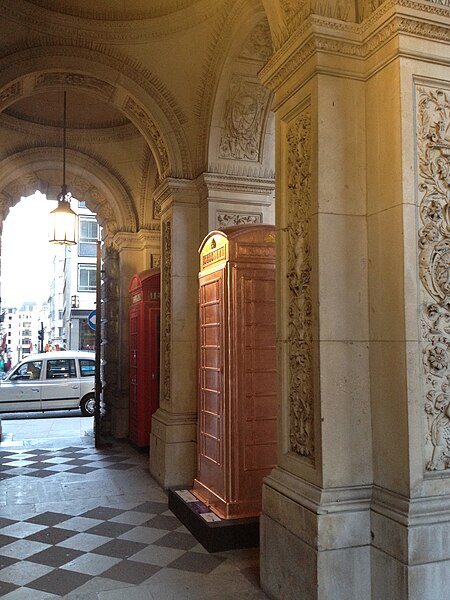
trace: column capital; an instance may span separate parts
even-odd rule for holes
[[[272,201],[267,199],[273,193],[275,186],[274,172],[268,173],[267,178],[232,175],[218,173],[204,172],[196,180],[197,187],[202,197],[226,197],[230,196],[236,198],[235,203],[242,203],[241,194],[250,195],[259,197],[261,205],[270,205]]]
[[[141,251],[149,247],[159,246],[160,238],[159,226],[158,229],[152,230],[141,230],[136,233],[124,232],[122,231],[115,234],[112,239],[112,245],[119,251],[126,250],[132,250]]]
[[[154,193],[155,216],[159,218],[172,206],[176,204],[195,207],[198,207],[200,197],[195,180],[180,179],[172,178],[165,178],[156,189]]]
[[[276,95],[275,110],[314,74],[321,73],[366,80],[370,74],[379,68],[380,62],[388,62],[398,56],[424,58],[424,54],[438,61],[449,52],[442,53],[441,42],[448,46],[450,23],[450,7],[437,0],[425,2],[414,0],[387,0],[379,5],[376,10],[362,7],[361,12],[361,22],[357,23],[315,15],[294,19],[296,27],[289,26],[289,32],[271,59],[259,73],[261,81]],[[374,55],[381,51],[381,55],[374,60]],[[417,43],[421,39],[428,44]],[[402,43],[398,41],[399,36],[403,38]],[[438,42],[437,46],[427,42]]]

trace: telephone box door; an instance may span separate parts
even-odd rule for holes
[[[130,299],[130,311],[129,315],[130,333],[130,393],[129,416],[129,440],[139,448],[148,448],[151,428],[151,417],[159,405],[159,329],[160,307],[160,274],[159,269],[153,269],[137,274],[132,278],[129,289]]]

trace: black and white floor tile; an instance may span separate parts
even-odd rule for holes
[[[209,554],[168,509],[166,494],[149,475],[146,456],[123,444],[101,450],[82,444],[48,447],[44,443],[38,447],[0,448],[0,596],[6,600],[49,600],[57,597],[78,600],[262,600],[266,598],[258,583],[258,549],[240,550]]]

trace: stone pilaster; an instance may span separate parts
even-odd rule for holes
[[[366,127],[368,140],[367,168],[367,207],[369,262],[372,417],[374,459],[374,483],[371,520],[372,542],[372,592],[374,598],[388,597],[395,589],[398,600],[426,600],[449,598],[450,548],[446,541],[450,527],[449,503],[450,499],[449,438],[446,428],[450,412],[448,390],[450,374],[449,336],[450,308],[449,270],[450,266],[450,217],[448,212],[450,139],[450,68],[446,59],[450,54],[450,8],[440,3],[398,3],[395,7],[388,3],[384,13],[371,23],[386,40],[370,57],[371,72],[366,85],[367,109]]]
[[[351,24],[340,30],[322,18],[320,40],[312,24],[302,27],[275,56],[262,73],[263,80],[275,94],[276,130],[276,178],[278,309],[278,387],[280,414],[278,466],[264,482],[261,524],[261,580],[263,588],[271,597],[287,600],[353,600],[370,598],[370,509],[372,470],[368,335],[367,237],[365,197],[365,92],[359,61],[350,56],[341,59],[323,48],[328,41],[338,44],[336,37],[344,44]]]
[[[105,307],[105,316],[108,339],[108,354],[105,358],[105,393],[109,401],[111,417],[111,433],[114,437],[121,438],[128,436],[129,403],[129,305],[128,288],[133,275],[146,269],[151,268],[153,256],[159,256],[160,250],[160,231],[140,231],[135,234],[124,232],[117,232],[113,239],[114,252],[116,253],[116,269],[109,268],[108,273],[108,301]],[[108,386],[111,391],[111,397],[107,394]]]
[[[292,34],[261,74],[274,93],[277,128],[277,203],[279,303],[279,391],[281,411],[279,465],[265,481],[263,496],[261,571],[262,586],[273,598],[315,600],[354,600],[358,599],[425,600],[449,598],[450,549],[445,541],[449,530],[450,460],[448,454],[450,421],[448,332],[449,310],[449,236],[448,191],[450,143],[449,133],[449,67],[443,57],[449,56],[450,10],[441,2],[413,2],[404,0],[384,2],[360,24],[331,22],[322,17],[312,17]]]
[[[150,440],[150,471],[163,487],[192,484],[196,471],[197,391],[197,333],[198,293],[197,279],[199,267],[198,262],[198,249],[200,244],[199,201],[198,191],[194,183],[186,180],[166,179],[155,192],[155,201],[161,208],[161,340],[160,407],[153,416]]]

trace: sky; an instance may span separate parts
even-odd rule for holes
[[[55,248],[49,241],[49,214],[56,206],[56,201],[48,201],[45,196],[37,192],[32,196],[23,199],[11,208],[4,222],[1,240],[1,272],[0,276],[1,292],[1,307],[20,307],[23,302],[28,301],[42,302],[48,299],[52,270],[53,259]]]

